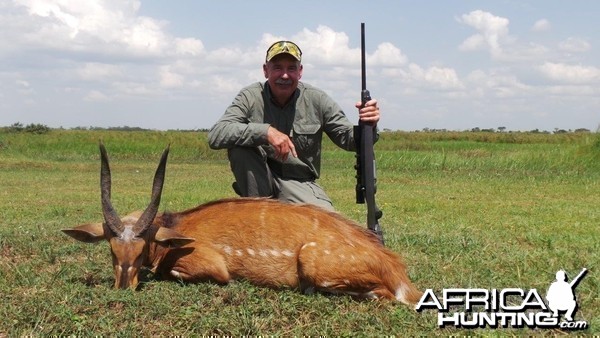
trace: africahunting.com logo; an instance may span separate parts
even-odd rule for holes
[[[549,287],[544,301],[536,289],[525,290],[518,288],[492,289],[442,289],[441,298],[430,289],[426,290],[416,307],[416,311],[420,312],[426,309],[438,309],[438,327],[442,328],[450,326],[461,328],[524,328],[557,328],[573,330],[582,330],[588,327],[587,321],[575,321],[574,316],[578,306],[574,291],[578,284],[587,273],[585,268],[574,278],[568,283],[565,271],[561,270],[556,273],[556,279]],[[565,315],[561,322],[561,314]]]

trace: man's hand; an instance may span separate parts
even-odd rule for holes
[[[364,122],[369,124],[376,125],[380,119],[380,115],[379,108],[377,104],[377,100],[373,99],[365,103],[365,107],[361,108],[363,102],[357,102],[355,106],[359,109],[359,117],[360,121]]]
[[[267,134],[268,143],[272,146],[275,152],[275,158],[283,162],[285,161],[290,153],[295,157],[297,156],[294,145],[291,139],[287,135],[282,133],[273,127],[271,125],[268,129]]]

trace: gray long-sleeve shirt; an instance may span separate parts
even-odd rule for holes
[[[274,103],[268,83],[258,82],[243,88],[238,94],[217,123],[213,126],[208,135],[209,146],[214,149],[224,149],[240,146],[254,147],[263,146],[269,157],[269,163],[275,163],[274,153],[267,141],[267,128],[272,126],[281,132],[287,134],[293,141],[298,157],[289,156],[285,162],[275,162],[277,172],[283,178],[309,180],[317,179],[320,175],[321,151],[322,135],[324,131],[332,141],[341,148],[351,151],[355,151],[355,144],[353,132],[353,125],[347,118],[339,105],[330,98],[324,91],[303,82],[299,82],[298,87],[292,99],[283,108]]]

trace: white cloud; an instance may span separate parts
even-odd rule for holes
[[[539,32],[549,31],[551,29],[551,25],[549,21],[546,19],[540,19],[535,22],[532,28],[532,31]]]
[[[145,17],[137,17],[129,27],[123,27],[117,30],[114,42],[117,44],[122,44],[131,51],[142,54],[161,55],[170,47],[168,43],[168,38],[163,31],[162,23],[154,19]]]
[[[502,53],[502,46],[503,42],[509,39],[508,29],[509,21],[507,18],[500,17],[481,10],[476,10],[462,16],[457,20],[460,22],[476,29],[478,33],[466,39],[459,47],[462,50],[467,51],[484,49],[485,50],[489,50],[492,55],[498,55]]]
[[[21,8],[25,8],[29,16],[20,20],[26,20],[25,31],[21,33],[21,40],[17,42],[25,47],[32,46],[44,46],[50,49],[83,53],[97,53],[103,55],[115,55],[131,57],[157,57],[179,54],[199,55],[203,49],[202,41],[190,38],[174,38],[165,32],[167,22],[139,15],[140,1],[134,0],[88,0],[84,1],[66,0],[15,0],[15,4]]]
[[[152,83],[128,81],[122,82],[117,82],[112,85],[115,94],[114,95],[115,97],[124,98],[131,98],[135,97],[146,98],[158,98],[162,96],[159,88]]]
[[[231,77],[224,77],[220,75],[216,75],[211,77],[210,83],[212,84],[210,89],[217,93],[229,93],[237,91],[243,87],[241,86],[247,85],[247,83],[241,83],[238,79]]]
[[[88,92],[84,98],[85,101],[109,101],[110,99],[108,96],[100,91],[96,90],[92,90]]]
[[[581,99],[583,97],[591,97],[600,95],[600,89],[598,86],[584,85],[554,85],[548,87],[547,90],[550,94],[562,97],[568,97],[577,99]]]
[[[312,31],[306,28],[300,33],[296,35],[293,39],[302,49],[306,59],[311,62],[341,65],[350,65],[357,64],[360,59],[359,48],[352,49],[349,45],[349,38],[344,32],[337,32],[326,26],[321,25],[317,27],[316,31]]]
[[[17,80],[16,83],[19,87],[24,88],[28,88],[30,87],[30,83],[28,81],[24,80]]]
[[[34,94],[35,92],[33,88],[31,86],[30,82],[25,80],[17,80],[15,81],[17,92],[23,95],[27,95]]]
[[[408,58],[401,52],[402,51],[391,43],[387,42],[379,45],[376,50],[371,56],[366,58],[369,65],[394,66],[398,66],[402,65],[406,63]]]
[[[98,63],[92,62],[88,62],[90,63],[85,63],[78,68],[76,72],[80,77],[81,79],[93,81],[102,81],[113,80],[122,77],[123,73],[120,67],[116,65],[110,64]]]
[[[548,48],[538,43],[532,42],[527,43],[519,42],[516,37],[509,34],[509,26],[510,22],[508,18],[500,17],[484,11],[478,10],[463,15],[457,19],[460,23],[465,24],[474,28],[478,33],[470,36],[463,41],[459,46],[459,50],[466,52],[475,51],[479,50],[488,52],[494,61],[514,62],[538,60],[549,52]],[[541,19],[538,23],[539,29],[547,24]]]
[[[559,49],[571,53],[580,53],[589,51],[591,49],[591,45],[586,39],[574,37],[570,37],[565,40],[559,43]]]
[[[240,64],[245,58],[246,53],[238,47],[233,48],[227,47],[222,47],[224,48],[219,48],[213,51],[210,51],[206,57],[211,64],[224,66],[231,65],[239,66]]]
[[[465,40],[463,41],[459,47],[460,50],[467,51],[472,51],[480,49],[484,49],[485,45],[485,39],[483,35],[477,34],[469,37]]]
[[[204,51],[204,46],[202,41],[192,38],[176,38],[174,41],[176,52],[179,55],[187,55],[195,57],[201,55]]]
[[[424,86],[434,89],[450,90],[451,89],[462,89],[464,86],[459,79],[455,70],[450,68],[432,67],[425,69],[418,65],[413,63],[411,63],[408,68],[407,76],[411,82],[418,83]]]
[[[591,66],[571,65],[559,63],[546,62],[537,69],[546,77],[552,80],[568,83],[579,84],[600,83],[600,68]]]
[[[171,70],[169,66],[164,66],[159,70],[160,84],[162,87],[171,88],[176,88],[181,87],[185,84],[184,76],[175,72]]]
[[[492,77],[489,81],[490,88],[493,92],[493,95],[500,98],[516,97],[523,96],[529,94],[531,87],[523,83],[515,76],[511,74],[506,75]]]
[[[506,70],[493,70],[487,71],[479,70],[475,70],[468,75],[466,81],[469,88],[473,89],[475,95],[482,97],[509,98],[520,97],[532,94],[535,89],[531,86],[526,84],[519,80],[518,77]]]

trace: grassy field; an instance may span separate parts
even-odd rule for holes
[[[108,244],[84,245],[62,234],[61,229],[102,219],[100,204],[98,140],[102,139],[108,149],[113,177],[113,204],[121,214],[146,207],[150,196],[151,180],[161,152],[168,143],[172,144],[161,210],[183,210],[211,200],[233,196],[232,178],[224,152],[210,151],[206,144],[206,134],[193,132],[53,130],[44,134],[0,132],[0,336],[49,335],[168,336],[179,335],[372,336],[561,335],[569,332],[538,329],[469,329],[437,328],[437,310],[418,313],[406,306],[389,302],[358,302],[347,297],[303,295],[295,291],[257,288],[242,281],[224,287],[210,284],[186,285],[158,280],[148,274],[140,291],[112,290],[113,278]],[[600,335],[600,288],[598,274],[600,253],[600,136],[596,133],[536,134],[525,133],[417,132],[383,133],[376,149],[379,182],[377,200],[384,213],[382,220],[387,246],[403,255],[414,283],[422,289],[467,288],[535,288],[544,296],[557,271],[564,268],[572,279],[584,266],[590,271],[576,289],[579,308],[575,319],[588,321],[589,329],[574,334]],[[323,177],[319,180],[334,201],[337,211],[364,224],[366,206],[354,204],[354,156],[327,143],[323,155]]]

